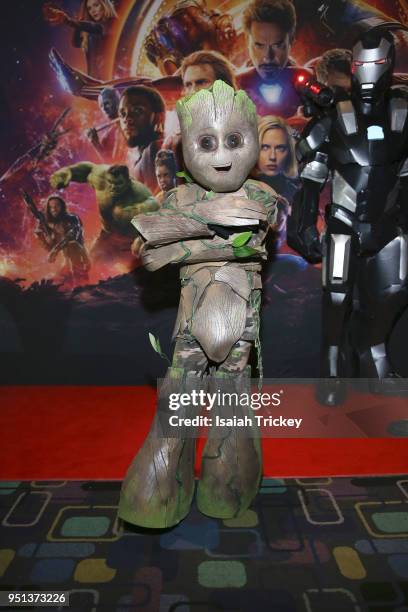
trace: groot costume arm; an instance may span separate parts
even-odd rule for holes
[[[168,264],[178,264],[182,263],[187,264],[207,262],[216,262],[239,261],[239,256],[232,243],[233,238],[237,235],[232,235],[227,241],[217,236],[211,239],[198,239],[186,240],[156,248],[145,248],[142,253],[143,264],[150,271],[155,271]],[[253,257],[260,259],[266,259],[266,250],[264,246],[254,244],[253,247],[250,241],[247,245],[254,249]]]
[[[183,200],[186,196],[186,190],[181,190],[181,197],[177,198],[180,188],[171,194],[160,211],[153,215],[145,215],[133,220],[133,224],[146,241],[142,253],[143,262],[148,270],[154,271],[170,263],[197,263],[209,261],[236,261],[243,257],[266,259],[266,252],[263,244],[265,233],[262,228],[275,219],[277,197],[274,191],[266,193],[254,182],[245,191],[252,199],[232,194],[216,196],[210,199],[202,199],[182,205]],[[243,256],[234,246],[234,240],[248,225],[255,230],[246,243],[246,250]],[[211,229],[216,225],[235,229],[225,237],[220,237]],[[194,188],[190,184],[189,191]]]
[[[260,181],[250,179],[245,182],[245,189],[249,198],[256,201],[264,204],[267,212],[267,221],[270,226],[274,226],[277,225],[278,217],[278,204],[283,198],[277,194],[277,192],[268,185]]]
[[[179,188],[172,190],[167,197],[160,210],[153,214],[140,215],[132,220],[133,225],[146,242],[145,246],[151,247],[166,244],[187,238],[200,237],[212,237],[215,233],[210,231],[203,219],[193,213],[190,209],[194,202],[190,197],[199,197],[200,191],[198,187],[192,195],[192,190],[190,186],[188,189]],[[182,205],[183,199],[187,205],[184,211]]]
[[[171,243],[185,239],[200,238],[212,238],[216,232],[209,226],[216,225],[235,227],[256,226],[267,219],[266,211],[263,203],[250,200],[244,197],[230,194],[217,196],[210,199],[203,199],[206,192],[197,186],[190,185],[175,190],[169,195],[160,211],[151,215],[143,215],[131,220],[139,233],[146,241],[146,247],[153,247]],[[200,199],[192,200],[192,195]]]

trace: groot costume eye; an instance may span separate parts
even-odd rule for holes
[[[233,149],[240,147],[244,145],[244,139],[241,133],[233,133],[229,134],[226,138],[225,143],[228,148]]]
[[[199,138],[199,144],[200,148],[207,152],[210,151],[215,151],[218,147],[218,141],[216,137],[212,136],[204,135]]]
[[[143,263],[152,272],[168,264],[179,265],[182,285],[179,309],[174,329],[175,350],[158,398],[159,409],[148,437],[132,463],[122,486],[118,515],[126,521],[146,527],[162,528],[178,524],[189,511],[194,491],[194,433],[169,429],[168,425],[171,415],[169,398],[180,393],[223,392],[233,397],[250,392],[250,367],[247,362],[252,348],[256,348],[260,375],[259,313],[261,298],[261,263],[266,258],[265,239],[268,225],[276,222],[278,196],[262,184],[246,178],[259,157],[257,118],[254,105],[243,91],[236,91],[222,81],[216,81],[210,90],[202,90],[177,102],[185,163],[194,181],[170,191],[160,211],[147,215],[138,215],[132,222],[143,242]],[[201,475],[197,492],[197,504],[200,511],[209,516],[227,518],[240,516],[249,506],[257,492],[262,470],[260,441],[248,406],[241,406],[238,401],[231,407],[233,414],[249,420],[246,438],[233,427],[221,432],[213,425],[203,453]],[[189,418],[197,416],[202,408],[181,406],[176,415]],[[212,416],[216,424],[216,414],[225,414],[221,404],[212,407]]]

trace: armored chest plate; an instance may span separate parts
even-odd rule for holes
[[[388,104],[388,111],[376,117],[367,116],[357,112],[350,100],[339,102],[336,108],[337,113],[332,125],[332,132],[330,136],[330,146],[333,157],[340,164],[356,163],[361,166],[383,166],[402,158],[406,149],[408,130],[408,102],[403,98],[392,98]]]

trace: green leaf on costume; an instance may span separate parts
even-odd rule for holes
[[[160,354],[161,353],[161,349],[159,339],[155,337],[152,333],[149,332],[149,339],[152,346],[155,351]]]
[[[233,247],[241,247],[245,245],[251,239],[252,235],[252,231],[247,231],[239,234],[233,239],[232,243]]]
[[[153,348],[158,354],[170,364],[170,360],[164,352],[162,351],[159,339],[154,336],[150,331],[149,334],[149,340]]]
[[[184,171],[178,171],[177,173],[176,171],[176,176],[180,178],[184,178],[188,184],[193,182],[193,179]]]
[[[259,253],[260,252],[256,249],[248,246],[243,246],[239,247],[233,247],[233,252],[236,257],[241,258],[245,258]]]

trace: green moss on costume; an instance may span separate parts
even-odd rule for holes
[[[195,109],[201,108],[205,106],[212,109],[215,119],[220,113],[220,108],[224,113],[228,108],[230,113],[237,112],[242,115],[243,119],[250,122],[257,121],[257,115],[255,105],[243,89],[236,91],[229,85],[221,80],[216,80],[210,89],[203,89],[182,98],[176,103],[176,109],[181,126],[186,129],[192,126]]]

